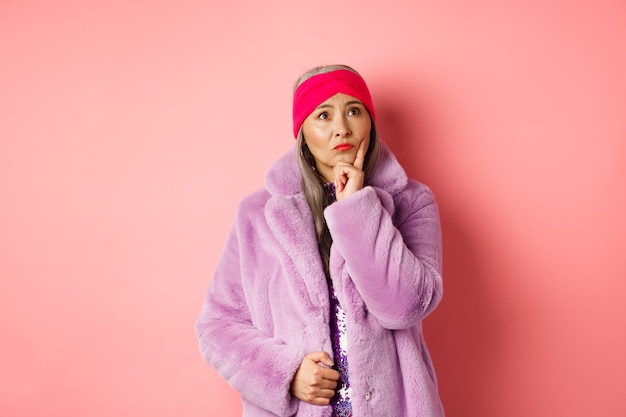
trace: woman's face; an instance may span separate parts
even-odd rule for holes
[[[353,164],[361,142],[365,141],[365,151],[369,148],[371,121],[368,111],[361,101],[352,96],[341,93],[338,93],[319,105],[303,122],[303,130],[304,140],[315,159],[317,171],[329,182],[333,182],[334,178],[333,171],[335,165],[339,162]]]

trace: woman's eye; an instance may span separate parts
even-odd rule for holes
[[[318,117],[320,119],[325,120],[329,118],[329,114],[326,112],[321,113]]]
[[[350,109],[348,114],[351,115],[358,115],[360,113],[360,109],[356,108],[352,108]]]

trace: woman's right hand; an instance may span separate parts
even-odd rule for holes
[[[336,370],[332,369],[333,363],[329,356],[326,352],[321,351],[319,352],[311,352],[304,357],[292,381],[290,391],[293,396],[303,401],[316,405],[328,405],[335,394],[335,390],[339,378],[339,374]]]

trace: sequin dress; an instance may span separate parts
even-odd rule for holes
[[[335,364],[334,368],[339,372],[340,376],[335,396],[332,398],[331,403],[333,410],[333,417],[352,417],[351,389],[348,376],[348,350],[345,313],[338,300],[336,294],[332,281],[328,279],[330,299],[330,331]],[[335,188],[334,183],[326,183],[324,187],[331,201],[336,201]]]

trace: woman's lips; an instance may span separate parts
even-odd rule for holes
[[[351,150],[354,146],[351,144],[347,143],[343,143],[338,145],[334,148],[334,150],[341,151],[346,151]]]

